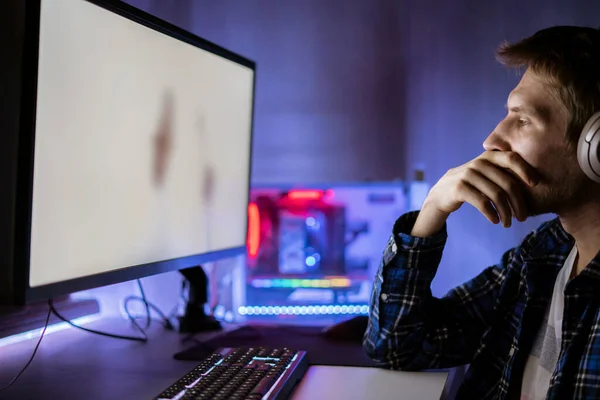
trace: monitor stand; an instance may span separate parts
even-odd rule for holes
[[[184,314],[178,318],[179,322],[179,332],[184,333],[195,333],[207,331],[222,330],[220,322],[211,316],[206,314],[205,310],[205,306],[208,301],[208,278],[201,265],[180,270],[180,272],[189,283],[189,292]]]

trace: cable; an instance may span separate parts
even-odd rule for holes
[[[132,315],[132,314],[129,310],[129,303],[133,301],[139,301],[143,302],[141,298],[136,296],[127,296],[124,301],[124,310],[130,320],[133,324],[138,326],[138,329],[142,329],[137,322],[136,319],[141,317]],[[152,303],[148,302],[149,309],[153,310],[153,311],[161,317],[158,321],[162,322],[165,328],[173,331],[174,327],[169,317],[165,316],[165,314],[156,306]],[[157,319],[151,318],[152,321]],[[176,312],[176,308],[174,311]]]
[[[9,389],[21,376],[30,365],[34,358],[41,343],[49,323],[51,312],[53,305],[53,301],[51,298],[48,302],[49,306],[47,315],[44,326],[41,333],[37,343],[33,351],[33,352],[28,361],[25,365],[11,381],[10,383],[0,389],[0,393],[5,391]]]
[[[14,384],[22,375],[32,362],[36,354],[48,327],[51,314],[53,314],[61,320],[76,328],[92,333],[108,337],[136,341],[147,342],[148,338],[146,333],[137,323],[135,324],[142,334],[142,337],[136,337],[120,335],[104,332],[102,332],[86,328],[75,324],[61,315],[54,306],[53,299],[48,299],[48,311],[43,329],[31,356],[26,364],[8,384],[0,389],[0,393],[4,392],[14,385]],[[146,302],[148,319],[150,316],[150,308],[155,309],[161,316],[165,317],[156,306]],[[140,289],[144,299],[145,295],[140,282]]]
[[[146,329],[150,327],[152,320],[150,310],[150,306],[147,300],[142,284],[140,279],[137,279],[137,283],[140,291],[142,302],[144,303],[146,312],[146,325],[145,327]],[[156,306],[155,309],[157,309]]]
[[[129,303],[133,301],[138,301],[144,304],[146,311],[146,328],[149,327],[153,319],[151,315],[151,309],[159,316],[166,330],[174,330],[175,328],[170,319],[177,313],[177,306],[172,310],[169,316],[167,316],[155,305],[149,301],[148,301],[140,279],[137,281],[140,290],[141,296],[129,296],[125,298],[123,306],[125,312],[132,323],[138,330],[142,330],[141,326],[137,323],[137,318],[141,318],[132,314],[129,309]]]
[[[127,336],[98,331],[86,328],[75,324],[61,315],[55,308],[53,304],[50,304],[50,309],[58,318],[67,323],[73,327],[80,329],[87,332],[97,334],[103,336],[120,339],[136,341],[147,342],[148,338],[146,332],[137,325],[136,326],[140,331],[142,337]]]

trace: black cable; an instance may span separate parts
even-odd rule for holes
[[[49,323],[51,312],[53,305],[53,301],[51,298],[48,302],[49,306],[47,315],[44,326],[37,343],[33,351],[33,352],[28,361],[25,365],[11,381],[11,382],[2,388],[0,388],[0,393],[5,391],[9,389],[21,376],[30,365],[34,358],[41,343]]]
[[[148,338],[146,333],[139,325],[135,324],[142,334],[142,337],[136,337],[120,335],[89,329],[75,324],[61,315],[54,306],[53,299],[49,299],[48,304],[49,306],[47,315],[44,326],[39,339],[30,358],[23,368],[19,372],[5,387],[0,388],[0,392],[3,392],[9,389],[21,376],[30,365],[34,358],[40,345],[49,324],[50,316],[52,313],[61,320],[76,328],[83,330],[87,332],[113,338],[136,341],[147,342]],[[160,310],[151,304],[148,304],[148,316],[150,307],[153,307],[161,314]],[[143,295],[143,289],[140,284],[140,286]]]
[[[135,326],[140,330],[142,337],[127,336],[98,331],[86,328],[75,324],[61,315],[55,308],[52,303],[50,305],[50,309],[58,318],[67,323],[73,327],[80,329],[87,332],[97,334],[103,336],[120,339],[136,341],[147,342],[148,338],[146,333],[139,325]]]
[[[12,380],[5,386],[0,389],[0,393],[5,391],[12,387],[16,381],[20,378],[25,371],[31,364],[38,350],[49,324],[50,317],[52,313],[61,320],[76,328],[83,330],[87,332],[109,337],[135,341],[147,342],[148,338],[146,332],[136,324],[143,336],[141,337],[135,337],[120,335],[93,330],[75,324],[61,315],[54,306],[53,299],[48,299],[48,311],[43,328],[37,343],[28,361]],[[152,308],[167,321],[168,320],[157,307],[150,303],[145,302],[147,309],[148,318],[150,318],[150,308]],[[140,288],[143,298],[146,298],[140,283]]]
[[[126,309],[129,319],[134,327],[139,331],[145,336],[146,334],[145,329],[140,326],[136,319],[136,317],[132,316],[127,309]]]
[[[141,317],[132,315],[129,309],[129,303],[133,301],[139,301],[144,304],[146,311],[146,328],[148,328],[152,321],[151,310],[153,310],[159,317],[166,330],[173,330],[175,329],[171,319],[177,312],[177,307],[175,307],[168,317],[154,304],[147,300],[143,287],[140,280],[138,280],[138,286],[140,289],[141,296],[129,296],[125,298],[123,306],[125,312],[132,323],[138,330],[142,329],[136,319]]]
[[[174,328],[171,318],[166,316],[157,306],[150,302],[148,302],[149,308],[150,309],[160,316],[160,319],[151,318],[151,320],[157,320],[163,323],[164,327],[169,330],[173,330]],[[124,301],[124,310],[128,317],[134,325],[137,324],[138,326],[136,319],[142,317],[134,316],[129,309],[129,303],[133,301],[138,301],[143,302],[142,298],[137,296],[127,296]],[[176,307],[175,310],[170,314],[176,314]]]
[[[145,306],[146,314],[146,324],[145,328],[148,329],[150,326],[152,321],[151,316],[150,310],[150,306],[147,300],[142,284],[140,279],[137,279],[137,283],[140,291],[141,297],[141,299]]]

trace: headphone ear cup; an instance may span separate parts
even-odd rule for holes
[[[583,129],[578,142],[577,155],[579,166],[589,178],[598,183],[600,183],[600,112],[596,112],[587,122]]]
[[[589,156],[589,163],[597,178],[597,182],[600,182],[600,119],[596,125],[596,131],[590,143]]]

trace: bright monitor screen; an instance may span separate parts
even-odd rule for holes
[[[40,12],[39,52],[30,248],[29,286],[35,287],[118,270],[124,268],[245,246],[254,78],[254,69],[149,28],[88,1],[80,0],[42,0]]]

